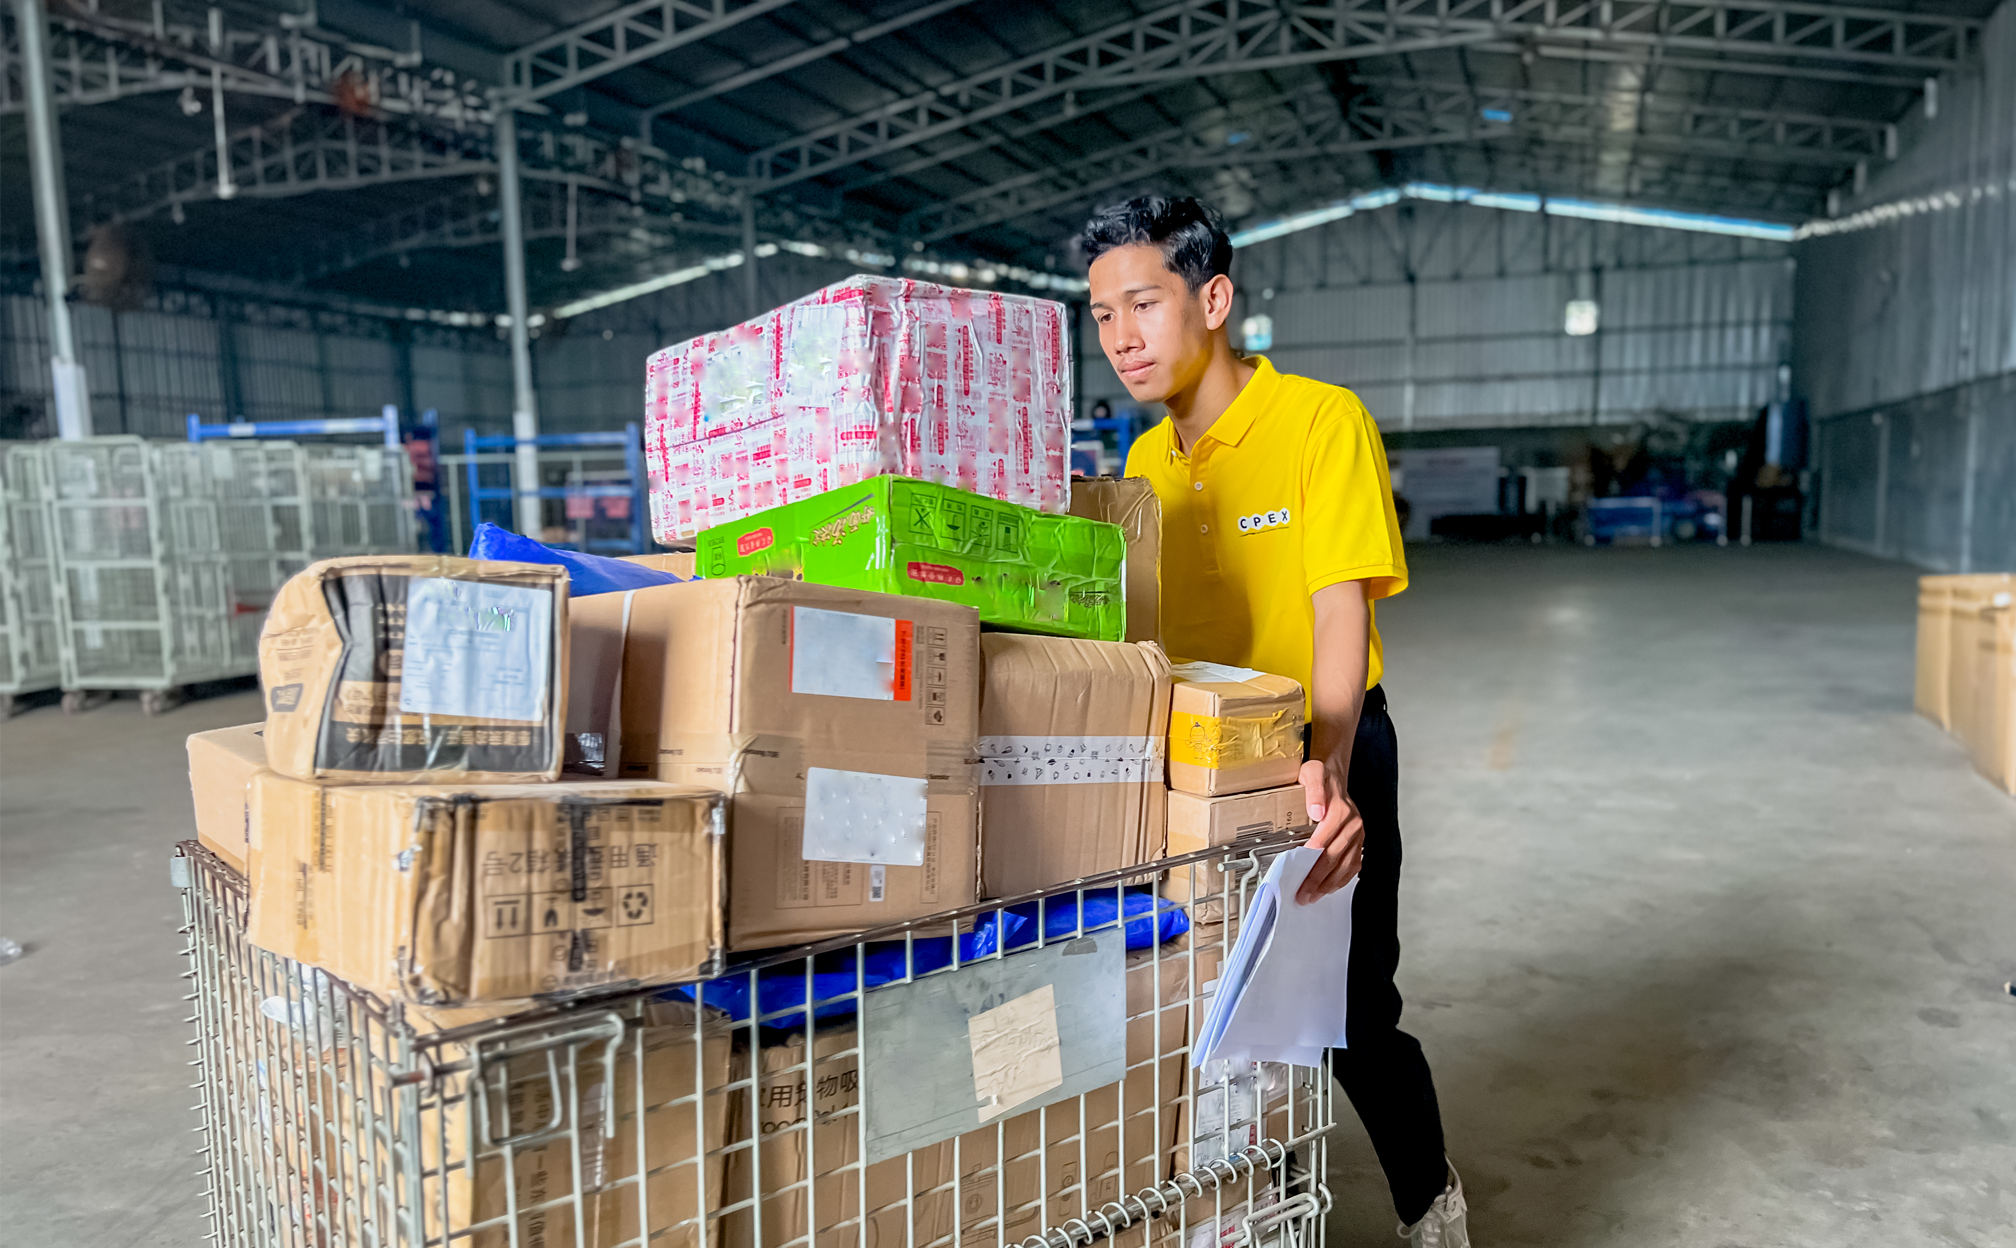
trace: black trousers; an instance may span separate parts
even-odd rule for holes
[[[1394,980],[1400,952],[1397,923],[1402,851],[1397,805],[1397,740],[1382,687],[1368,691],[1355,739],[1346,789],[1366,828],[1363,864],[1354,900],[1347,986],[1347,1048],[1331,1050],[1333,1070],[1365,1127],[1389,1183],[1397,1214],[1405,1224],[1417,1222],[1446,1187],[1447,1177],[1443,1131],[1430,1069],[1417,1039],[1398,1029],[1403,1002]]]

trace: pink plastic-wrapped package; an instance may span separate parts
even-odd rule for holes
[[[1072,367],[1065,309],[1052,301],[882,277],[856,276],[733,328],[666,348],[650,357],[646,385],[646,451],[653,481],[652,528],[660,543],[685,542],[702,529],[880,474],[910,476],[1057,513],[1068,510]]]

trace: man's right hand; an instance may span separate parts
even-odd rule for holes
[[[1321,760],[1311,760],[1303,764],[1297,777],[1303,786],[1314,831],[1306,844],[1323,852],[1298,889],[1296,901],[1306,905],[1344,886],[1357,875],[1361,867],[1365,828],[1361,817],[1345,792],[1341,776],[1336,778]]]

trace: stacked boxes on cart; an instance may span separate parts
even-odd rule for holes
[[[699,578],[575,598],[561,567],[422,556],[365,556],[316,563],[279,590],[260,643],[266,721],[189,739],[200,840],[249,878],[251,943],[417,1009],[508,1012],[535,999],[708,979],[737,955],[855,933],[1045,889],[1304,822],[1294,777],[1301,758],[1302,688],[1282,676],[1166,658],[1157,628],[1159,509],[1145,481],[1069,481],[1063,451],[1067,367],[1054,304],[860,279],[728,333],[654,356],[653,421],[670,400],[742,395],[737,429],[701,429],[652,453],[687,466],[658,507],[661,537],[700,529],[695,557],[640,557]],[[806,386],[797,369],[855,376],[840,390],[891,457],[839,459],[810,443],[832,489],[805,497],[672,457],[672,449],[778,425],[775,445],[794,455],[791,430],[840,428],[807,405],[755,419]],[[851,1023],[766,1040],[760,1053],[666,1041],[667,1087],[725,1084],[731,1062],[798,1086],[798,1093],[754,1102],[801,1116],[839,1108],[846,1079],[805,1092],[805,1070],[855,1049]],[[1128,1040],[1129,1090],[1111,1106],[1164,1106],[1145,1122],[1111,1123],[1150,1171],[1108,1176],[1116,1191],[1151,1186],[1191,1143],[1178,1114],[1184,1062],[1152,1060],[1185,1044],[1183,1015],[1172,1038]],[[1007,1166],[993,1155],[996,1133],[909,1155],[912,1173],[989,1172],[1029,1223],[994,1227],[1013,1240],[1049,1224],[1040,1194],[1041,1117],[1011,1120]],[[1185,866],[1161,890],[1205,925],[1215,966],[1225,876]],[[762,1172],[805,1179],[804,1131],[763,1146]],[[765,1197],[761,1239],[777,1244],[806,1234],[804,1206],[770,1208]],[[1136,979],[1202,962],[1199,956],[1129,971],[1129,1004],[1173,995]],[[703,1198],[710,1210],[750,1196],[732,1164]],[[967,412],[942,373],[999,383]],[[914,438],[965,448],[966,458],[902,459]],[[467,1198],[475,1222],[505,1207],[480,1178]],[[859,1191],[835,1192],[821,1216],[859,1220]],[[827,1157],[820,1126],[811,1133],[818,1175],[859,1160]],[[636,1233],[635,1213],[612,1209],[607,1243]],[[690,1221],[703,1197],[689,1190],[662,1204]],[[514,1184],[529,1184],[538,1150],[525,1150]],[[768,331],[764,372],[743,358]],[[729,1217],[728,1239],[755,1244]]]

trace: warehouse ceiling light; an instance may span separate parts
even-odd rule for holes
[[[1474,188],[1411,182],[1403,187],[1382,189],[1266,223],[1232,234],[1232,246],[1239,248],[1306,230],[1405,199],[1464,204],[1508,211],[1539,212],[1557,216],[1778,241],[1793,241],[1798,227],[1767,222],[1709,214],[1570,199],[1545,198],[1535,194],[1491,192]]]
[[[913,256],[901,262],[905,271],[962,282],[970,280],[990,284],[1004,278],[1038,290],[1082,293],[1090,288],[1085,280],[1008,264],[941,262]],[[657,276],[558,305],[551,313],[555,319],[569,318],[690,282],[744,264],[745,256],[739,249]],[[841,260],[865,268],[886,269],[898,263],[896,255],[854,248],[840,248],[794,240],[759,243],[754,250],[758,260],[774,256],[781,250],[813,259]],[[541,324],[541,317],[528,317],[528,326]],[[497,317],[499,326],[509,325],[509,317]]]
[[[1878,204],[1836,220],[1816,220],[1798,227],[1794,236],[1799,239],[1822,237],[1876,227],[1915,215],[1956,209],[1970,203],[2000,198],[2004,193],[2016,195],[2016,175],[2011,175],[2005,182],[1991,181]]]

